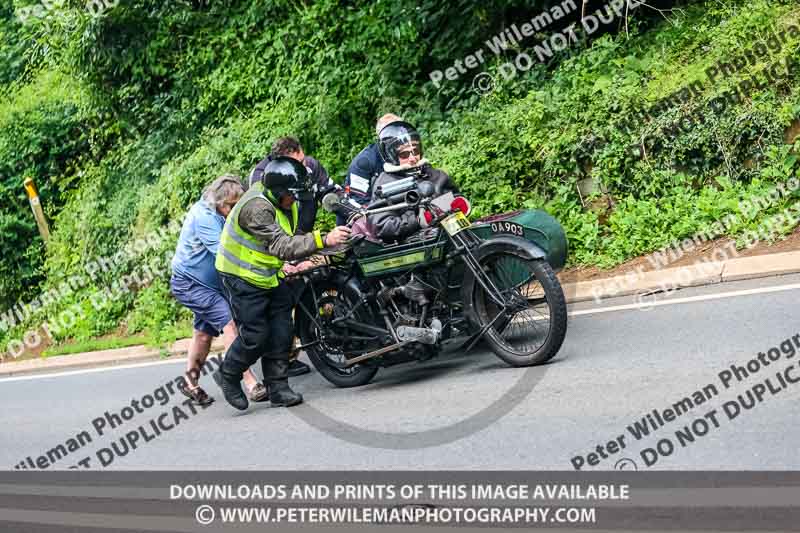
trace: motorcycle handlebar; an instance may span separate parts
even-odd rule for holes
[[[422,197],[417,190],[411,190],[403,193],[396,194],[396,195],[381,199],[371,203],[365,208],[369,211],[375,209],[402,204],[407,204],[406,207],[418,205],[422,201]]]
[[[324,209],[330,212],[343,214],[348,216],[347,226],[351,226],[360,218],[384,212],[396,211],[408,209],[415,209],[422,205],[427,205],[431,202],[431,198],[426,197],[417,190],[409,190],[391,197],[378,200],[360,209],[354,207],[341,200],[341,198],[335,193],[329,193],[324,196],[322,203]]]

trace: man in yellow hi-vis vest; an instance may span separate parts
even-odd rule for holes
[[[220,242],[215,265],[220,275],[224,294],[229,302],[239,335],[230,347],[222,364],[214,376],[229,404],[243,411],[249,405],[240,383],[244,372],[260,358],[271,404],[275,406],[292,406],[302,402],[302,396],[292,391],[288,384],[289,355],[293,336],[292,310],[295,298],[284,280],[284,261],[298,260],[311,256],[323,247],[341,245],[350,237],[350,228],[338,227],[324,237],[319,231],[295,236],[298,219],[297,195],[303,193],[308,186],[307,171],[303,165],[290,157],[278,157],[265,167],[262,181],[253,185],[239,201],[227,218]]]

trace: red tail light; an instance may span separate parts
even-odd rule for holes
[[[456,209],[461,211],[465,215],[469,215],[471,211],[471,205],[467,199],[463,195],[455,198],[451,204],[451,209]]]

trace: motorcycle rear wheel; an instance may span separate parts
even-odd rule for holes
[[[326,380],[338,387],[345,388],[361,386],[370,382],[378,371],[378,367],[361,364],[356,364],[346,369],[338,368],[334,363],[342,363],[346,361],[342,348],[334,343],[322,341],[309,347],[305,350],[313,365]],[[297,333],[304,345],[323,339],[323,332],[319,330],[321,325],[324,329],[337,296],[337,289],[333,283],[326,283],[314,286],[318,296],[319,305],[317,311],[316,323],[300,307],[296,312],[296,319]],[[306,292],[306,296],[302,302],[305,309],[313,313],[314,309],[313,299],[310,292]]]
[[[545,363],[557,354],[565,338],[567,327],[567,309],[562,287],[550,265],[544,260],[533,260],[507,249],[489,253],[478,260],[485,274],[490,278],[508,306],[506,310],[491,298],[480,284],[475,283],[473,294],[473,303],[477,326],[483,328],[491,323],[484,337],[495,354],[503,361],[514,367],[526,367]]]

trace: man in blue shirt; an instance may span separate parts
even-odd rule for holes
[[[241,180],[237,176],[225,175],[212,182],[203,192],[201,200],[193,205],[185,218],[172,263],[173,274],[170,283],[172,293],[179,302],[194,313],[194,330],[187,357],[187,387],[180,389],[182,393],[200,405],[209,405],[213,400],[198,384],[199,373],[208,356],[213,338],[222,335],[226,350],[236,337],[237,333],[229,306],[222,293],[222,287],[215,265],[215,259],[226,217],[244,192]],[[250,392],[251,401],[263,401],[267,395],[266,387],[259,382],[251,371],[247,370],[244,375],[244,382]]]

